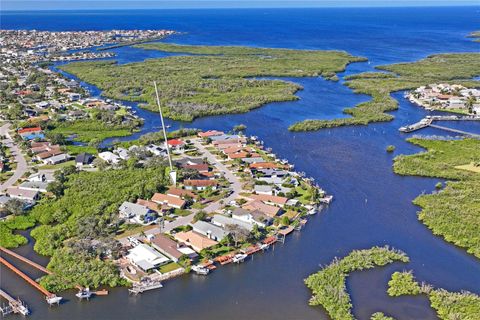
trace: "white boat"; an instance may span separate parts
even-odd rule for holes
[[[323,203],[324,203],[328,204],[332,202],[333,198],[333,196],[331,195],[327,195],[323,198],[319,200]]]
[[[92,296],[92,292],[88,289],[90,288],[86,288],[79,290],[79,292],[75,295],[80,299],[87,299],[87,300]]]
[[[245,258],[249,255],[245,254],[236,254],[232,259],[233,262],[235,263],[239,263],[244,262]]]
[[[26,305],[22,304],[17,308],[19,309],[17,309],[20,314],[24,316],[28,316],[30,313],[30,311]]]
[[[193,265],[195,266],[192,266],[192,270],[198,274],[199,275],[208,275],[210,271],[208,268],[201,266],[197,265]]]
[[[58,304],[59,304],[62,299],[63,298],[58,296],[54,295],[53,296],[47,297],[46,296],[46,300],[49,305]]]
[[[260,245],[260,249],[263,250],[267,250],[268,249],[270,245],[268,244],[263,243],[263,244]]]

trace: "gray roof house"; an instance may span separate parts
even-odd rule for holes
[[[228,233],[222,228],[213,224],[203,221],[198,221],[193,224],[192,225],[193,231],[206,236],[211,239],[216,241],[220,241],[227,236]]]
[[[232,218],[234,219],[243,221],[249,223],[254,223],[263,228],[271,224],[273,220],[274,219],[258,211],[249,211],[242,208],[236,208],[232,213]]]
[[[223,228],[224,228],[228,225],[235,225],[241,227],[250,231],[253,229],[253,224],[244,220],[235,219],[233,218],[218,214],[214,215],[212,219],[212,223]]]
[[[273,194],[273,190],[272,186],[268,185],[255,185],[254,189],[255,193],[260,194],[271,195]]]
[[[119,208],[119,213],[125,218],[130,219],[135,218],[139,218],[142,216],[144,216],[149,213],[150,209],[146,206],[133,203],[129,202],[123,202],[121,206]]]

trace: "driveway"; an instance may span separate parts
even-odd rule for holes
[[[0,186],[0,192],[2,192],[13,185],[24,175],[28,168],[26,160],[21,152],[20,148],[16,145],[9,134],[9,130],[11,125],[12,124],[8,123],[0,127],[0,135],[7,137],[1,142],[6,145],[10,150],[15,159],[17,165],[16,169],[11,177]]]

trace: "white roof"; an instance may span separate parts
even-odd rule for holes
[[[127,258],[144,269],[147,270],[169,261],[169,259],[151,247],[145,244],[139,244],[139,245],[130,250]]]

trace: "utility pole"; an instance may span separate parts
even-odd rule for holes
[[[162,112],[160,100],[159,93],[157,86],[156,81],[153,81],[156,95],[157,104],[159,109],[159,115],[161,120],[162,130],[163,131],[165,147],[167,151],[167,155],[169,163],[170,168],[170,172],[169,174],[171,179],[174,186],[176,185],[176,173],[173,166],[169,147],[168,142],[165,124],[164,123],[163,113]]]

